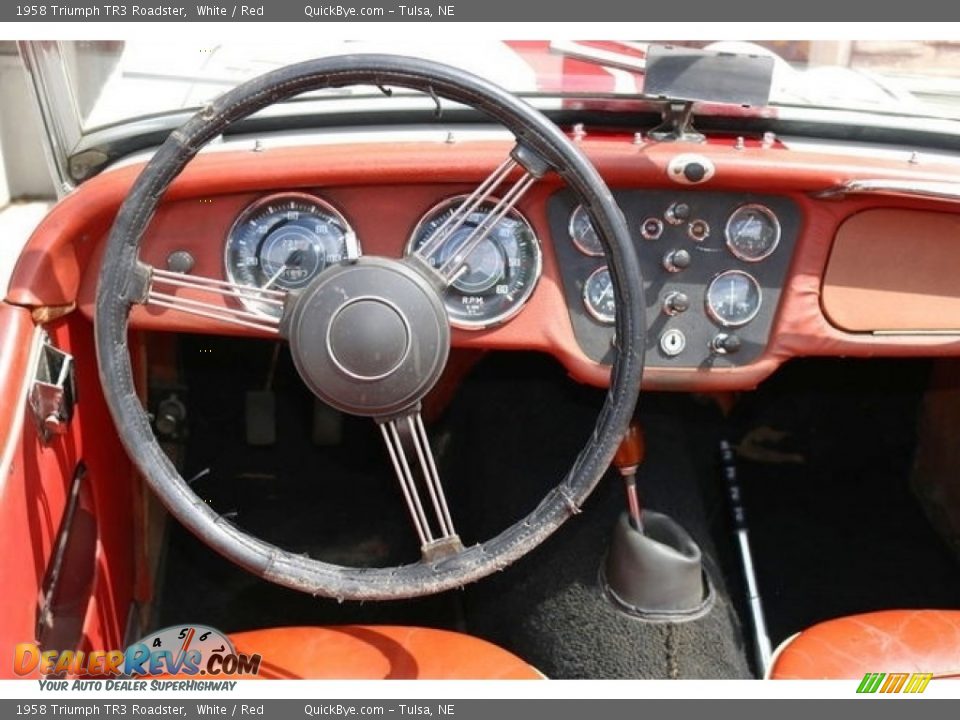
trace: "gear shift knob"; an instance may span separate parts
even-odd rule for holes
[[[613,463],[623,476],[634,475],[646,456],[646,442],[643,430],[639,423],[632,421],[615,455]]]
[[[613,462],[624,479],[630,522],[633,528],[639,532],[643,532],[641,510],[636,485],[636,474],[639,466],[644,460],[646,449],[645,437],[642,428],[638,422],[634,420],[630,425],[620,444]]]

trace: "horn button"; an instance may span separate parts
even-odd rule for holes
[[[332,267],[318,276],[294,301],[285,323],[295,366],[307,386],[322,400],[342,411],[361,416],[389,416],[415,406],[436,382],[446,363],[450,342],[448,321],[440,293],[428,280],[406,262],[374,257],[363,257],[355,263]]]

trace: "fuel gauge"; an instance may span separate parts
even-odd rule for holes
[[[615,320],[615,304],[614,291],[610,274],[607,267],[603,266],[594,271],[586,280],[583,291],[583,301],[587,310],[593,318],[604,324],[613,324]]]

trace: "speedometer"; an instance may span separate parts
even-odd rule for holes
[[[347,252],[347,240],[352,231],[344,217],[327,202],[306,193],[282,193],[261,198],[243,210],[232,226],[225,246],[225,266],[228,279],[235,283],[257,288],[295,290],[304,287],[325,268],[344,259]],[[252,311],[279,316],[280,308],[242,298],[242,303]]]
[[[497,221],[485,239],[469,254],[464,268],[446,291],[444,301],[452,325],[466,329],[480,329],[503,322],[519,312],[532,293],[541,275],[542,257],[539,242],[531,226],[519,212],[512,210]],[[415,252],[437,231],[449,233],[440,247],[428,260],[432,266],[439,267],[455,255],[478,227],[491,220],[490,213],[497,201],[482,202],[452,233],[442,227],[452,213],[466,200],[466,196],[457,196],[443,201],[426,213],[415,229],[407,245],[407,253]]]

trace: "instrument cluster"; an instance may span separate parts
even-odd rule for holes
[[[653,366],[686,367],[726,367],[746,364],[760,355],[766,345],[799,225],[799,211],[789,198],[686,190],[626,190],[614,194],[627,219],[644,274],[648,330],[647,363]],[[480,203],[458,194],[442,200],[424,212],[409,233],[404,249],[449,278],[444,300],[451,325],[466,330],[483,330],[505,322],[520,312],[533,293],[542,272],[542,247],[531,223],[518,211],[497,212],[495,199]],[[361,254],[363,239],[357,236],[345,213],[320,196],[302,192],[281,192],[256,199],[241,211],[230,228],[224,248],[224,273],[230,282],[250,288],[296,292],[308,286],[325,269]],[[614,348],[615,295],[602,244],[589,215],[569,191],[559,191],[548,200],[548,218],[574,334],[585,355],[598,362],[611,362]],[[246,293],[238,299],[251,314],[276,315],[281,309]]]
[[[405,254],[417,253],[429,245],[431,251],[422,259],[441,273],[455,264],[459,267],[443,297],[451,325],[464,329],[479,330],[503,323],[521,310],[533,292],[543,270],[540,243],[530,223],[516,209],[505,213],[494,212],[496,199],[463,207],[470,199],[466,196],[451,196],[424,213],[406,243]],[[265,196],[248,205],[235,220],[227,236],[224,253],[225,276],[232,283],[259,290],[299,291],[309,285],[324,269],[361,254],[361,241],[342,212],[321,197],[301,192],[285,192]],[[252,313],[279,316],[281,307],[259,301],[248,293],[237,299]],[[459,251],[475,240],[480,241],[463,260],[459,260]]]
[[[765,346],[797,231],[798,211],[788,198],[691,191],[680,192],[639,190],[614,193],[629,223],[644,274],[648,325],[648,364],[663,366],[706,367],[744,364],[756,358]],[[560,192],[551,201],[550,218],[575,334],[584,352],[596,361],[609,362],[612,356],[613,328],[616,310],[611,276],[604,262],[604,250],[584,207],[574,204],[568,193]]]

